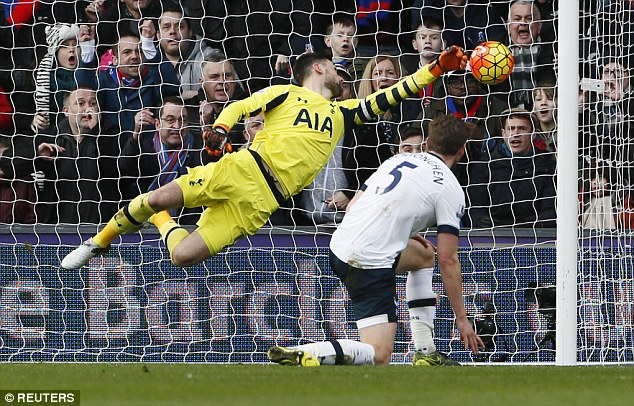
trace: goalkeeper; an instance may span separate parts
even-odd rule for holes
[[[308,186],[327,161],[341,138],[351,126],[360,125],[413,95],[448,71],[465,68],[467,58],[462,49],[454,46],[440,55],[438,59],[392,86],[375,93],[362,100],[331,101],[341,95],[343,79],[339,77],[329,55],[318,53],[309,53],[299,56],[292,70],[297,84],[272,86],[226,107],[208,132],[203,134],[208,153],[219,157],[233,150],[226,135],[235,123],[264,111],[266,126],[258,134],[249,148],[225,156],[217,162],[190,169],[189,173],[151,192],[139,195],[117,213],[101,231],[68,254],[60,263],[63,269],[77,269],[84,265],[94,256],[107,252],[112,241],[119,235],[136,231],[148,220],[157,227],[175,265],[184,267],[198,263],[212,256],[241,238],[254,234],[285,201]],[[166,210],[190,207],[206,206],[197,224],[197,229],[190,234],[170,217]]]

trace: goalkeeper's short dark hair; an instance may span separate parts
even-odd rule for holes
[[[329,49],[325,49],[317,52],[306,53],[302,54],[298,57],[293,65],[293,69],[292,69],[294,81],[301,86],[309,75],[311,71],[313,64],[317,62],[324,61],[332,60],[332,54]]]
[[[466,124],[462,120],[450,114],[437,117],[430,124],[426,141],[428,151],[433,151],[443,155],[455,155],[468,140],[469,132]]]

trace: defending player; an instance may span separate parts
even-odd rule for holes
[[[314,178],[328,160],[338,142],[349,127],[361,124],[416,93],[445,72],[466,67],[466,57],[460,48],[454,47],[442,53],[436,61],[423,67],[393,86],[371,95],[363,100],[353,99],[339,102],[331,101],[341,93],[343,79],[338,76],[329,55],[318,53],[302,54],[297,60],[293,70],[295,79],[300,85],[283,85],[273,86],[226,107],[215,122],[211,131],[204,134],[207,151],[218,156],[232,150],[226,135],[236,122],[264,111],[266,126],[258,134],[250,148],[226,155],[216,163],[190,169],[189,173],[151,192],[139,195],[117,213],[100,232],[67,255],[60,265],[66,269],[76,269],[86,264],[90,258],[107,251],[111,242],[119,235],[137,230],[149,219],[157,227],[175,265],[186,266],[198,263],[210,257],[242,237],[254,234],[280,206],[284,201],[303,190]],[[194,232],[190,234],[176,223],[165,209],[206,206]]]
[[[451,115],[439,117],[430,124],[425,153],[399,154],[384,162],[365,183],[349,204],[347,212],[342,222],[333,234],[330,245],[330,265],[348,289],[360,337],[360,342],[346,339],[307,344],[289,348],[276,346],[269,349],[269,360],[287,365],[317,366],[323,364],[388,364],[393,350],[397,324],[396,273],[409,272],[406,287],[406,299],[408,303],[412,336],[415,347],[414,364],[423,366],[444,365],[460,365],[436,350],[433,340],[433,323],[435,312],[436,296],[432,289],[432,280],[434,261],[434,246],[417,233],[437,225],[437,251],[439,267],[446,293],[456,316],[456,323],[466,347],[475,353],[484,345],[467,319],[462,296],[461,270],[457,252],[459,226],[465,205],[464,193],[450,168],[463,156],[468,133],[465,123]]]

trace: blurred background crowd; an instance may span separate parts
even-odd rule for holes
[[[431,61],[447,46],[458,45],[469,51],[484,41],[495,40],[508,45],[516,63],[511,77],[501,85],[485,86],[472,76],[470,70],[450,72],[396,108],[347,134],[326,166],[311,185],[270,219],[274,225],[336,225],[343,217],[349,200],[380,163],[395,154],[422,151],[429,122],[440,115],[453,114],[470,124],[467,152],[455,171],[468,200],[464,228],[520,227],[531,228],[555,227],[558,62],[557,21],[560,6],[554,0],[381,0],[267,1],[154,0],[32,1],[2,0],[0,12],[0,224],[103,224],[132,197],[173,180],[190,167],[210,163],[199,134],[231,103],[271,85],[292,83],[292,62],[300,54],[329,48],[346,88],[342,98],[361,98],[390,85]],[[582,1],[579,68],[579,222],[586,229],[629,229],[634,227],[634,140],[630,138],[633,114],[631,66],[634,56],[633,4],[627,0]],[[259,131],[267,131],[263,114],[235,125],[229,137],[236,148],[247,148]],[[176,214],[182,224],[194,224],[198,210],[190,209]]]

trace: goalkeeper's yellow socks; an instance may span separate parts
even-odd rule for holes
[[[170,256],[173,262],[172,251],[189,235],[188,231],[178,225],[171,217],[167,211],[163,211],[153,215],[151,220],[158,229],[162,239],[170,252]]]
[[[148,203],[149,193],[139,195],[135,198],[127,205],[118,211],[101,231],[91,239],[93,242],[103,248],[109,245],[119,235],[139,230],[143,224],[154,212]]]

